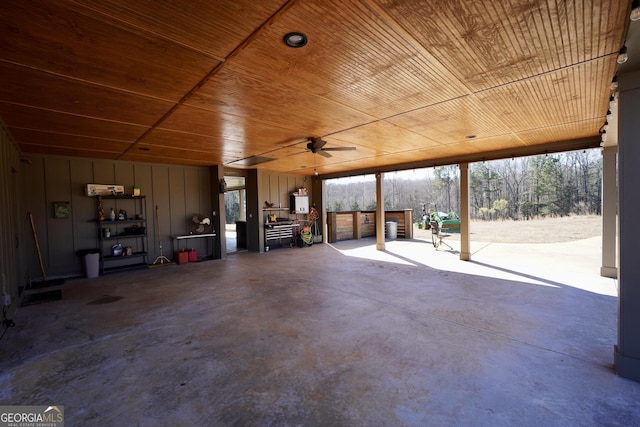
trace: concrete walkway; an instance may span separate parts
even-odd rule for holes
[[[13,320],[17,323],[0,342],[0,404],[63,404],[68,425],[120,426],[124,425],[229,426],[301,425],[308,426],[494,426],[498,425],[545,426],[640,425],[640,384],[617,377],[611,368],[617,321],[616,281],[599,277],[599,239],[563,244],[515,245],[473,243],[473,262],[459,261],[456,251],[435,250],[429,241],[388,241],[386,251],[376,251],[373,239],[301,248],[283,248],[263,254],[242,253],[220,260],[142,270],[67,283],[62,300],[20,308]]]

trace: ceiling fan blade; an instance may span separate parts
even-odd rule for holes
[[[322,156],[328,158],[332,157],[332,155],[326,152],[326,149],[323,149],[317,152],[317,153]]]
[[[352,151],[356,150],[356,147],[329,147],[327,148],[323,148],[320,150],[325,151]]]

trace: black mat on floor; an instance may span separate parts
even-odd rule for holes
[[[23,299],[21,306],[26,306],[38,304],[60,300],[62,297],[62,291],[59,289],[55,290],[47,291],[33,294],[26,294]]]
[[[63,284],[64,284],[64,279],[52,279],[48,280],[30,283],[28,287],[30,289],[39,289],[48,287],[53,286],[57,286]]]

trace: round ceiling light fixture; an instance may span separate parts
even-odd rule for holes
[[[619,54],[617,58],[617,63],[619,64],[623,64],[627,62],[628,60],[628,56],[627,49],[626,45],[623,45],[619,52]]]
[[[293,48],[298,48],[302,47],[306,45],[308,41],[308,39],[306,35],[300,32],[290,32],[283,37],[283,40],[286,45]]]

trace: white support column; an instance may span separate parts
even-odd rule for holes
[[[617,262],[617,203],[618,199],[617,178],[617,146],[608,146],[602,149],[603,166],[602,187],[602,254],[601,277],[617,278],[618,273]]]
[[[383,173],[379,172],[376,175],[376,250],[385,250],[385,219],[384,196],[384,191],[383,187],[384,181],[384,177]]]
[[[638,182],[640,182],[640,121],[637,117],[640,113],[640,71],[624,73],[618,76],[620,92],[618,101],[619,121],[619,159],[618,174],[619,196],[619,295],[618,342],[615,348],[615,370],[619,376],[640,382],[640,264],[638,260],[638,245],[640,241],[640,222],[637,217],[640,210],[640,199],[638,195]]]
[[[460,222],[461,243],[460,260],[471,261],[470,240],[470,219],[469,184],[469,164],[465,162],[459,164],[460,176]]]

